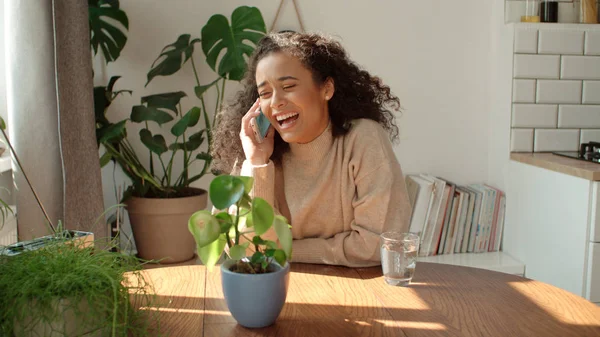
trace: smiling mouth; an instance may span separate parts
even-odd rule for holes
[[[277,121],[278,122],[280,126],[284,126],[294,122],[294,121],[298,119],[299,115],[298,113],[292,112],[290,113],[288,113],[280,115],[276,117]]]

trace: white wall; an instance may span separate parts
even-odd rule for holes
[[[305,0],[298,2],[306,30],[326,32],[338,36],[353,59],[372,73],[381,77],[401,100],[404,110],[399,122],[402,140],[394,148],[405,173],[426,172],[449,179],[457,183],[488,182],[500,188],[504,186],[504,167],[508,160],[508,143],[510,119],[510,78],[507,83],[503,71],[513,64],[504,57],[506,45],[512,47],[512,29],[504,25],[504,1],[440,1],[434,0],[408,1]],[[143,88],[148,70],[161,49],[183,33],[199,36],[201,28],[213,14],[219,13],[229,17],[234,8],[241,5],[258,6],[270,28],[279,2],[270,0],[250,1],[235,0],[226,2],[186,0],[167,1],[153,0],[121,0],[121,5],[130,18],[129,40],[119,60],[107,67],[105,73],[96,73],[96,85],[103,83],[112,75],[123,75],[117,88],[134,90],[133,97],[121,97],[109,109],[109,119],[126,118],[141,96],[167,91],[182,90],[193,96],[194,79],[188,63],[185,71],[166,78],[156,78],[147,88]],[[276,29],[299,29],[291,1],[286,1]],[[106,207],[115,203],[111,181],[112,167],[103,170]],[[206,65],[199,49],[196,54],[196,62],[201,65],[200,75],[202,83],[207,83],[216,77]],[[145,162],[147,153],[137,139],[137,129],[128,132]],[[195,99],[184,101],[184,110],[195,104]],[[206,187],[211,177],[207,177],[199,182],[199,187]],[[229,84],[227,92],[231,95],[235,88]]]
[[[513,43],[514,25],[505,23],[503,14],[505,5],[504,0],[492,0],[492,16],[490,22],[490,58],[489,71],[490,95],[488,103],[489,118],[487,128],[488,132],[487,155],[488,163],[487,182],[504,190],[511,178],[508,173],[510,138],[511,106],[512,93]],[[507,221],[506,226],[511,226]],[[512,197],[507,194],[507,198]]]
[[[488,149],[490,120],[489,108],[490,96],[491,27],[492,7],[490,3],[475,0],[456,2],[422,1],[404,2],[380,1],[330,1],[306,0],[299,3],[306,30],[327,32],[339,36],[354,60],[384,80],[400,98],[405,111],[399,121],[401,128],[401,143],[396,146],[396,152],[406,172],[426,171],[462,183],[488,180],[488,159],[485,154]],[[122,98],[111,107],[110,117],[127,117],[132,105],[139,103],[139,96],[170,90],[186,89],[190,94],[194,84],[191,72],[154,80],[147,89],[143,88],[147,72],[162,47],[171,42],[180,34],[188,32],[198,36],[202,26],[212,14],[219,13],[229,16],[232,10],[239,5],[246,4],[259,7],[268,25],[272,22],[277,6],[276,1],[228,1],[223,3],[180,0],[170,2],[122,0],[122,8],[128,13],[130,20],[129,40],[120,59],[107,68],[106,78],[113,74],[123,75],[119,87],[135,90],[132,98]],[[298,28],[290,0],[284,7],[279,23],[288,23],[277,28]],[[204,67],[202,73],[206,83],[215,77]],[[201,52],[197,54],[197,63],[203,63]]]

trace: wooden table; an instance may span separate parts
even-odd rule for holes
[[[156,309],[160,317],[160,330],[168,336],[318,336],[501,336],[600,336],[600,307],[580,297],[550,285],[517,276],[474,268],[419,262],[413,282],[407,287],[388,286],[383,279],[380,267],[354,269],[321,265],[293,264],[287,300],[280,317],[274,325],[260,329],[247,329],[238,325],[229,313],[222,293],[219,268],[209,272],[201,265],[162,268],[143,271],[154,286],[162,307]],[[255,305],[260,311],[260,302]]]

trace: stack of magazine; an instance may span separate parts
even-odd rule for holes
[[[499,251],[501,247],[506,198],[501,190],[485,184],[474,184],[461,186],[444,179],[426,174],[411,174],[406,177],[406,183],[412,210],[410,225],[410,232],[418,233],[422,237],[418,256],[429,256],[443,254],[466,253],[474,253]]]

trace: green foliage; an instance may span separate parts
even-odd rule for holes
[[[227,210],[235,207],[235,214],[230,214],[226,211],[220,212],[214,215],[205,209],[194,213],[189,220],[188,227],[197,244],[198,254],[203,263],[210,269],[215,265],[222,255],[226,246],[228,247],[228,257],[239,261],[237,265],[244,264],[248,266],[239,269],[249,273],[263,273],[268,272],[268,266],[274,261],[283,266],[287,261],[291,260],[292,250],[292,235],[287,219],[279,215],[274,215],[274,211],[270,204],[263,199],[257,197],[252,198],[249,194],[253,184],[253,178],[222,175],[212,179],[209,190],[209,195],[213,204],[216,208]],[[276,242],[264,239],[259,236],[268,231],[273,226],[278,238],[281,250]],[[254,253],[249,260],[246,256],[246,250],[251,244],[254,248]],[[245,229],[240,225],[246,224]]]
[[[30,336],[41,327],[50,325],[55,329],[63,329],[62,324],[57,324],[68,311],[73,315],[78,329],[84,327],[98,329],[105,336],[151,335],[150,324],[155,324],[155,311],[138,311],[140,306],[147,307],[155,305],[151,286],[147,284],[140,271],[140,264],[135,257],[94,248],[79,241],[58,236],[44,248],[25,252],[14,256],[0,255],[0,335],[12,336],[13,329],[16,336]],[[107,242],[95,241],[96,246],[107,246]],[[126,272],[131,272],[131,277],[126,279]],[[81,335],[84,331],[76,331],[76,335]],[[54,331],[62,335],[66,331]]]
[[[201,33],[202,41],[202,48],[205,55],[208,65],[222,77],[228,76],[229,79],[238,81],[242,79],[246,69],[246,63],[244,55],[249,56],[253,53],[253,48],[243,42],[248,41],[256,45],[263,36],[265,31],[265,24],[260,12],[257,8],[253,7],[242,6],[235,9],[232,14],[230,26],[226,17],[222,15],[213,15],[202,29]],[[217,58],[224,52],[222,57],[217,68]]]
[[[124,32],[128,29],[129,24],[127,14],[120,9],[118,0],[88,0],[88,14],[90,29],[90,42],[94,54],[97,54],[99,47],[102,52],[107,63],[114,61],[118,58],[127,41],[127,37]],[[123,27],[113,25],[110,21],[118,21]]]
[[[147,73],[146,86],[159,77],[172,75],[183,69],[192,70],[197,84],[193,89],[198,104],[183,111],[181,100],[188,95],[182,91],[156,94],[142,98],[140,105],[134,106],[129,119],[112,124],[105,117],[107,105],[117,96],[112,91],[112,86],[97,88],[99,97],[96,106],[97,140],[104,145],[108,144],[106,154],[102,156],[102,164],[113,161],[119,165],[133,182],[124,196],[132,195],[140,197],[177,197],[180,192],[205,175],[210,167],[211,128],[215,122],[216,112],[222,109],[225,93],[226,80],[240,81],[246,70],[246,59],[254,50],[256,44],[266,33],[266,27],[260,11],[256,7],[240,6],[233,11],[231,18],[231,25],[225,16],[218,14],[212,16],[201,30],[201,39],[188,34],[183,34],[163,48]],[[149,165],[142,165],[127,140],[124,126],[126,122],[141,123],[143,127],[139,134],[141,143],[149,150]],[[201,84],[194,57],[196,43],[201,43],[206,63],[216,72],[217,78]],[[156,123],[160,128],[168,126],[170,132],[176,139],[172,144],[168,144],[165,137],[154,129],[150,130],[151,123]],[[206,106],[205,95],[216,94],[216,105],[212,111]],[[174,175],[173,164],[177,154],[181,154],[182,171]],[[204,162],[200,172],[190,172],[190,167],[196,161]],[[206,139],[207,147],[205,151],[200,150]],[[203,123],[203,127],[197,127]]]

